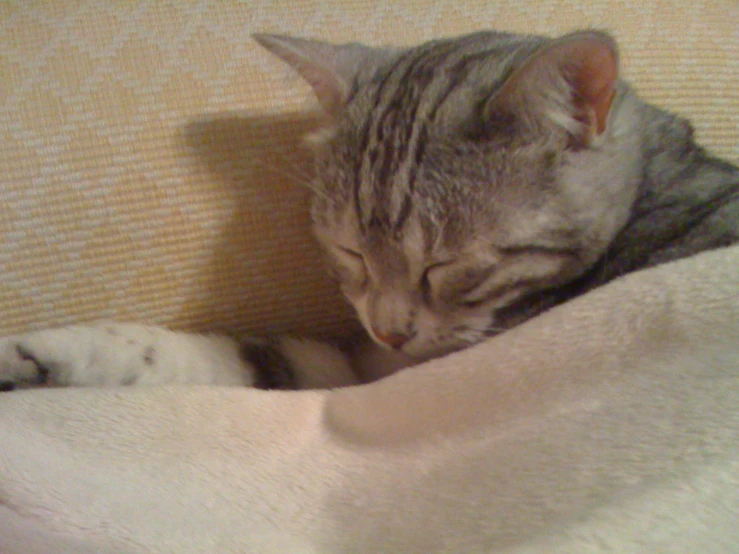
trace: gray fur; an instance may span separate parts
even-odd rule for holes
[[[408,339],[401,350],[418,358],[431,357],[472,344],[626,273],[736,242],[739,235],[739,169],[711,157],[695,143],[688,122],[641,101],[628,84],[618,79],[604,130],[593,131],[597,117],[585,95],[601,93],[582,79],[598,72],[603,59],[618,59],[614,41],[606,34],[586,30],[557,39],[489,32],[430,42],[410,49],[373,49],[358,45],[336,46],[281,37],[257,36],[261,43],[287,61],[310,81],[332,121],[328,132],[321,133],[312,213],[316,234],[348,298],[373,338],[402,334]]]

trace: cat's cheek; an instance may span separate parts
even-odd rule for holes
[[[485,306],[480,306],[473,309],[469,308],[458,309],[447,314],[439,328],[437,338],[438,347],[448,353],[468,347],[485,339],[489,331],[495,324],[495,318],[492,310]]]
[[[353,276],[342,275],[337,281],[338,282],[339,290],[349,303],[356,307],[357,303],[366,296],[367,283],[365,279],[360,281]]]
[[[347,300],[351,303],[362,325],[369,335],[372,336],[371,328],[368,315],[368,295],[364,294],[356,294],[351,297],[347,296]]]
[[[330,267],[329,271],[331,276],[339,285],[343,293],[347,295],[352,294],[357,294],[366,284],[366,275],[363,269],[350,268],[337,264]]]
[[[439,356],[445,354],[448,350],[444,344],[443,335],[442,330],[444,326],[444,317],[427,310],[420,310],[416,315],[413,322],[413,326],[416,332],[414,338],[403,347],[403,352],[416,358],[423,359],[427,359]]]

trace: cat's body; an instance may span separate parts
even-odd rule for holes
[[[374,49],[358,45],[337,46],[276,36],[257,36],[257,40],[297,69],[312,86],[331,122],[313,137],[317,161],[313,215],[315,233],[342,288],[374,342],[401,356],[397,367],[463,348],[522,322],[551,307],[626,273],[735,243],[739,238],[739,169],[707,155],[694,141],[689,123],[641,101],[626,83],[618,80],[618,61],[614,41],[599,32],[578,32],[555,40],[490,32],[431,42],[411,49]],[[14,382],[49,380],[63,385],[134,384],[184,382],[288,388],[343,386],[368,378],[366,369],[352,372],[342,354],[329,346],[284,339],[262,342],[196,337],[138,326],[103,324],[46,331],[5,340],[0,371]]]

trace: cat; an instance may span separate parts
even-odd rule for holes
[[[61,327],[4,339],[0,345],[0,374],[9,387],[40,384],[98,386],[191,383],[294,389],[346,386],[369,380],[379,352],[389,355],[376,364],[391,371],[473,345],[624,274],[738,242],[739,232],[739,168],[710,156],[696,144],[688,121],[643,102],[619,75],[618,50],[611,35],[587,29],[553,39],[489,31],[432,41],[411,48],[376,48],[358,44],[337,45],[276,35],[255,35],[256,41],[290,65],[310,84],[327,119],[327,125],[309,137],[316,161],[312,214],[314,234],[343,293],[354,308],[377,352],[362,346],[348,355],[331,345],[290,338],[236,340],[225,336],[198,336],[134,324],[106,323]]]

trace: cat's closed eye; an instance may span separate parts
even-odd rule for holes
[[[452,261],[429,266],[424,274],[425,279],[424,283],[426,287],[425,295],[432,299],[448,304],[461,305],[476,303],[477,299],[471,301],[467,298],[491,280],[497,269],[497,264],[461,267],[457,262]]]
[[[498,257],[494,263],[489,262],[465,266],[460,264],[452,263],[431,266],[425,274],[428,297],[449,305],[469,309],[474,309],[491,303],[495,303],[517,296],[528,288],[545,283],[553,277],[561,273],[564,267],[577,259],[577,252],[570,249],[551,246],[533,245],[497,247]]]
[[[505,285],[497,286],[490,288],[482,286],[488,281],[486,280],[476,287],[469,293],[461,297],[458,301],[458,305],[464,308],[474,309],[486,304],[495,300],[499,300],[504,297],[520,291],[526,285],[526,281],[520,281]]]
[[[364,257],[361,253],[347,247],[342,246],[338,246],[337,249],[349,258],[353,260],[361,262],[363,264],[365,264]]]

